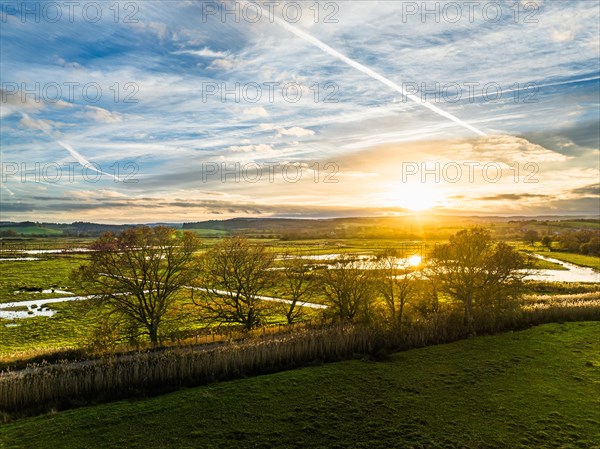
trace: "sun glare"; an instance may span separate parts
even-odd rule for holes
[[[404,208],[417,212],[430,209],[436,206],[438,202],[438,194],[430,187],[424,184],[418,184],[414,185],[404,185],[399,188],[397,186],[394,195],[393,201],[395,205]]]
[[[422,257],[418,255],[413,255],[408,258],[408,262],[410,266],[414,267],[419,266],[422,262]]]

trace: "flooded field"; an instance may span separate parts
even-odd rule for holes
[[[86,300],[94,297],[94,295],[76,295],[70,290],[58,288],[31,288],[31,289],[11,291],[15,295],[19,295],[22,299],[24,294],[66,295],[48,298],[41,298],[30,300],[12,300],[8,297],[0,298],[0,319],[11,320],[38,317],[51,317],[56,313],[49,305],[64,302]],[[538,281],[553,282],[575,282],[600,283],[600,273],[590,268],[583,267],[533,253],[532,256],[562,266],[565,270],[538,269],[531,272],[526,279]],[[348,255],[337,253],[329,253],[325,254],[297,256],[299,258],[313,261],[318,265],[334,268],[338,265],[337,260]],[[90,251],[85,248],[67,248],[63,249],[52,249],[22,250],[17,251],[25,254],[53,255],[56,257],[61,254]],[[396,264],[398,268],[426,266],[427,262],[418,253],[397,259]],[[376,258],[372,255],[360,254],[355,256],[357,267],[364,269],[374,269]],[[0,256],[0,261],[17,263],[22,262],[41,261],[36,257],[12,257],[2,259]],[[265,296],[259,298],[266,301],[287,302],[285,299]],[[302,306],[312,308],[324,308],[322,304],[303,303]],[[291,256],[283,256],[278,260],[283,260]],[[14,326],[14,323],[9,323],[4,326]],[[27,283],[26,278],[23,283]]]
[[[567,270],[534,270],[532,274],[527,277],[527,279],[539,281],[556,282],[587,282],[600,283],[600,272],[588,267],[583,267],[556,259],[551,258],[535,254],[532,254],[533,257],[560,265]]]

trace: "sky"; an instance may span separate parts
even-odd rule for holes
[[[473,215],[600,215],[600,1],[537,1],[421,2],[406,1],[306,2],[123,1],[85,2],[0,2],[0,72],[1,220],[58,222],[87,221],[114,223],[182,222],[239,217],[308,217],[371,216],[422,213]]]

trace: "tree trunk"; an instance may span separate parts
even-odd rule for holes
[[[464,324],[466,328],[468,336],[472,336],[475,335],[474,323],[472,311],[472,300],[473,299],[469,298],[465,301],[465,305]]]
[[[152,347],[157,347],[158,345],[158,322],[152,321],[149,326],[149,334],[150,340],[152,344]]]
[[[402,327],[403,323],[402,322],[403,314],[404,302],[402,302],[401,301],[400,306],[398,313],[398,327],[399,333],[401,336],[402,332]]]
[[[253,309],[250,309],[248,312],[247,316],[246,321],[244,324],[245,330],[248,331],[252,330],[252,329],[254,326],[254,322],[255,318],[254,317],[254,313]]]

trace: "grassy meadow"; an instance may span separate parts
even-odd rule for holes
[[[65,290],[77,294],[84,293],[78,286],[69,279],[71,271],[77,269],[78,266],[86,261],[87,256],[78,254],[46,254],[44,255],[27,255],[18,257],[36,257],[40,260],[24,260],[1,262],[0,268],[2,275],[0,282],[0,303],[8,302],[60,297],[62,295],[51,292],[41,294],[41,291],[56,289]]]
[[[346,447],[383,448],[403,447],[494,448],[595,447],[600,439],[600,361],[597,342],[600,338],[600,322],[577,322],[540,325],[527,330],[471,339],[397,353],[379,361],[360,359],[300,369],[184,390],[157,397],[111,403],[18,420],[0,426],[0,447],[8,449],[97,447],[99,440],[104,448],[220,448],[243,447],[267,448]]]
[[[395,334],[304,325],[285,329],[282,309],[270,310],[263,327],[243,334],[226,325],[215,338],[215,325],[199,316],[188,289],[181,290],[176,308],[164,324],[161,345],[183,347],[151,352],[147,336],[131,337],[136,331],[120,329],[107,347],[101,344],[113,331],[103,325],[102,310],[89,300],[50,304],[54,316],[0,321],[0,370],[14,370],[3,379],[0,419],[0,448],[96,447],[100,438],[104,447],[224,448],[239,447],[465,447],[547,447],[590,447],[598,438],[598,379],[600,367],[596,342],[600,336],[600,323],[585,321],[598,318],[598,283],[530,282],[518,314],[502,316],[482,315],[475,334],[484,335],[546,323],[530,329],[467,339],[462,316],[451,299],[440,294],[436,311],[421,309],[419,303],[407,305],[413,320],[400,338]],[[0,303],[34,300],[42,307],[45,299],[62,296],[51,289],[65,290],[75,295],[86,294],[70,274],[90,257],[86,252],[27,253],[23,251],[86,247],[91,239],[49,237],[2,240],[3,258],[34,258],[38,259],[0,261]],[[430,239],[354,238],[251,238],[279,255],[312,256],[348,253],[371,256],[387,248],[398,248],[402,257],[418,254],[426,259],[452,225],[436,228]],[[560,252],[539,253],[585,266],[598,266],[600,258]],[[204,252],[220,241],[224,230],[198,230]],[[533,269],[565,270],[556,263],[534,259]],[[277,297],[286,296],[283,286],[275,283],[261,294]],[[319,323],[319,311],[307,308],[303,320]],[[316,290],[309,302],[326,303],[324,291]],[[506,239],[521,251],[539,251],[513,239]],[[503,223],[495,231],[514,229]],[[276,259],[275,268],[281,267],[283,259]]]
[[[95,315],[89,312],[88,301],[57,303],[50,305],[56,313],[53,317],[35,317],[10,321],[13,326],[0,325],[0,362],[10,359],[21,358],[26,358],[31,355],[68,348],[76,348],[85,346],[90,336],[90,329],[95,325]],[[0,320],[1,323],[9,320]]]
[[[39,300],[39,305],[43,305],[43,299],[63,296],[56,293],[41,293],[42,290],[61,289],[77,295],[86,293],[70,279],[70,273],[87,260],[87,253],[64,253],[24,254],[17,251],[30,250],[50,250],[85,247],[93,241],[88,238],[58,237],[50,238],[2,239],[3,257],[35,257],[40,260],[25,260],[0,262],[0,303],[16,301]],[[18,320],[0,320],[0,362],[23,358],[50,351],[83,348],[90,340],[90,336],[98,322],[98,314],[92,313],[89,301],[77,301],[50,305],[56,313],[53,317],[37,317]],[[265,243],[274,251],[281,254],[287,253],[316,256],[326,254],[350,253],[357,254],[375,254],[389,247],[403,249],[408,254],[421,251],[425,254],[443,241],[439,240],[419,241],[406,241],[384,238],[333,238],[325,239],[282,240],[278,239],[256,239],[257,242]],[[554,251],[550,253],[540,252],[551,257],[569,259],[570,262],[587,266],[600,266],[600,258]],[[194,315],[194,309],[190,307],[190,316],[178,324],[177,333],[196,332],[211,325],[200,321]],[[548,294],[554,290],[558,293],[594,291],[593,285],[569,284],[555,288],[548,286]],[[214,237],[223,235],[224,231],[218,230],[197,230],[203,238],[204,249],[209,248],[220,240]],[[559,270],[564,268],[554,263],[535,259],[533,268]],[[181,307],[189,307],[190,295],[184,292],[181,298]],[[274,314],[269,323],[274,324],[284,323],[283,315]],[[277,286],[268,290],[265,294],[277,297],[282,293]],[[312,302],[321,303],[325,300],[321,295],[317,294],[310,298]],[[311,319],[311,310],[307,310],[306,319]],[[500,228],[509,226],[505,224],[495,224]],[[541,291],[532,287],[532,294]],[[454,229],[456,225],[450,225],[447,229]],[[437,232],[446,228],[435,228]]]

